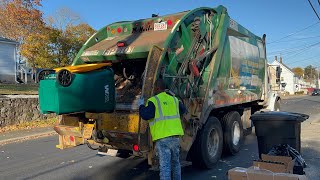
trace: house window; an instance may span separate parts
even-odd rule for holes
[[[284,81],[284,77],[281,77],[281,81]]]

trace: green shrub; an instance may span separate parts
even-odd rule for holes
[[[293,94],[299,95],[304,94],[304,91],[298,91]]]

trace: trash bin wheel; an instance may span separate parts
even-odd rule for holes
[[[232,111],[223,116],[223,120],[224,138],[224,151],[229,154],[235,155],[240,149],[242,145],[243,141],[243,127],[240,114],[236,111]]]
[[[55,71],[50,69],[44,69],[40,71],[39,71],[38,75],[37,73],[36,83],[38,83],[42,80],[48,75],[54,73],[55,73]]]
[[[223,143],[223,137],[222,128],[219,120],[216,117],[210,116],[205,125],[199,132],[196,140],[194,144],[193,145],[193,150],[192,155],[191,157],[193,166],[204,169],[209,169],[213,167],[220,158],[222,153]]]
[[[56,77],[58,82],[61,86],[66,87],[70,86],[72,81],[72,73],[66,69],[62,69],[59,71],[58,72]]]

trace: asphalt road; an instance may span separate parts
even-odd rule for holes
[[[91,150],[84,145],[72,149],[62,150],[56,149],[55,146],[58,142],[58,138],[54,136],[5,145],[0,147],[0,179],[109,179],[159,179],[157,171],[148,170],[147,162],[143,159],[135,158],[123,159],[116,157],[105,156],[101,157],[96,155],[96,151]],[[320,177],[318,170],[320,166],[319,160],[320,154],[320,141],[316,137],[320,137],[318,129],[320,128],[319,122],[320,97],[315,97],[306,96],[282,100],[282,110],[305,113],[311,115],[312,118],[303,123],[302,134],[302,153],[309,166],[306,171],[311,179]],[[182,168],[182,175],[183,179],[226,179],[226,172],[230,169],[237,166],[242,167],[248,167],[252,165],[252,160],[257,159],[258,154],[256,138],[253,134],[246,137],[245,143],[241,151],[235,156],[223,156],[219,163],[212,170],[201,170],[195,169],[190,166],[186,166]]]

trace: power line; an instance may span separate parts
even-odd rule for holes
[[[316,38],[320,37],[320,36],[310,36],[312,37],[298,38],[289,40],[274,42],[276,43],[280,43],[289,42],[302,40]]]
[[[314,8],[313,5],[310,0],[308,0],[308,1],[314,12],[320,21],[320,18],[318,14]]]
[[[287,59],[291,59],[289,58],[294,57],[305,52],[310,50],[314,47],[320,44],[320,42],[318,42],[311,45],[307,46],[306,46],[300,49],[299,49],[296,51],[288,53],[283,53],[286,54],[284,57],[282,53],[281,56],[286,58]],[[270,57],[269,55],[268,57]]]
[[[300,62],[310,61],[316,59],[314,58],[319,57],[319,55],[316,55],[305,59],[299,60],[292,62],[287,63],[285,64],[290,65]]]
[[[266,44],[271,44],[277,42],[278,42],[284,39],[294,35],[305,30],[310,28],[320,23],[320,22],[316,22],[316,23],[310,25],[302,29],[290,34],[283,37],[277,40],[273,41],[269,43]]]
[[[313,43],[310,43],[294,47],[289,48],[276,51],[273,51],[268,53],[270,57],[270,55],[272,55],[283,54],[281,55],[287,54],[291,54],[301,50],[304,50],[305,49],[313,46],[315,42],[311,42]],[[316,42],[316,43],[317,44],[319,41]]]
[[[315,43],[307,47],[303,48],[299,50],[297,50],[299,51],[295,53],[288,57],[286,58],[290,58],[297,55],[305,52],[312,49],[312,47],[316,46],[320,44],[320,42],[316,42],[318,43]],[[307,51],[304,51],[305,50]]]

